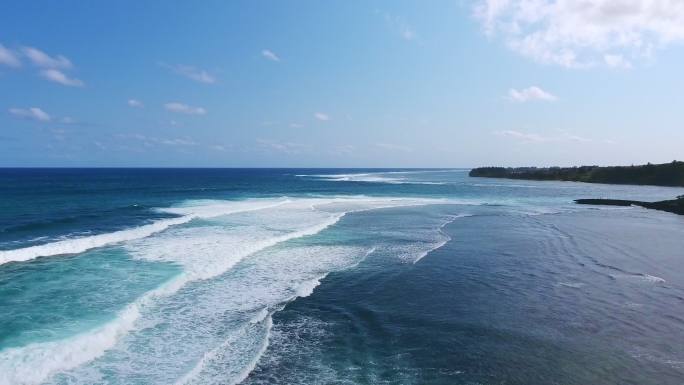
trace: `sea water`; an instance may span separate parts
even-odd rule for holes
[[[601,197],[642,200],[670,199],[683,193],[683,189],[469,178],[466,170],[145,169],[0,169],[0,384],[533,384],[684,384],[684,218],[672,214],[642,209],[574,205],[573,199]]]

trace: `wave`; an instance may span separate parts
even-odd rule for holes
[[[338,174],[301,174],[295,176],[312,178],[320,180],[346,182],[359,182],[374,183],[397,184],[437,185],[445,185],[449,183],[445,182],[423,181],[412,180],[402,177],[396,177],[384,176],[388,174],[408,174],[419,173],[418,171],[410,172],[398,172],[362,173]]]
[[[192,218],[186,217],[181,217],[161,220],[148,225],[144,225],[136,228],[72,239],[68,239],[40,245],[17,249],[0,251],[0,265],[10,262],[19,262],[26,261],[40,257],[68,254],[74,254],[81,253],[94,248],[149,236],[153,234],[165,230],[171,226],[189,222]]]
[[[118,313],[115,319],[98,328],[62,340],[34,343],[0,352],[0,372],[6,373],[4,382],[15,384],[33,384],[42,382],[56,373],[65,373],[99,357],[116,346],[122,339],[149,323],[140,320],[149,318],[162,300],[179,297],[179,291],[193,281],[213,279],[232,269],[235,265],[246,257],[287,241],[316,234],[333,225],[348,213],[380,208],[444,203],[443,200],[398,198],[373,198],[359,196],[347,197],[283,199],[235,202],[221,201],[190,201],[180,206],[159,210],[184,216],[165,220],[164,225],[145,232],[140,231],[127,239],[124,246],[132,257],[148,260],[172,262],[183,266],[184,272],[159,288],[145,294]],[[291,294],[274,302],[286,301],[311,294],[320,281],[329,271],[348,266],[348,257],[337,257],[340,261],[332,261],[330,255],[321,255],[315,260],[306,263],[315,263],[311,268],[318,271],[313,279],[300,282],[292,289],[282,289]],[[207,221],[195,226],[168,227],[190,221],[195,218],[207,218]],[[263,278],[265,287],[271,285],[275,271]],[[192,334],[192,327],[182,327],[178,328]],[[155,344],[173,342],[173,336]],[[236,304],[230,309],[238,309],[246,304]],[[187,305],[195,310],[196,301]],[[289,254],[284,254],[281,259],[291,258]],[[209,312],[214,305],[206,307]],[[227,289],[225,293],[235,292]]]
[[[353,268],[375,251],[375,246],[363,251],[355,247],[299,247],[289,250],[283,250],[271,256],[273,260],[281,261],[285,255],[297,254],[306,256],[299,262],[293,261],[301,273],[311,276],[296,283],[290,283],[278,298],[262,309],[229,338],[224,340],[216,347],[203,355],[189,372],[176,381],[174,385],[199,384],[238,384],[244,381],[257,367],[259,362],[269,346],[273,324],[272,318],[274,314],[284,309],[287,304],[298,298],[310,296],[331,271]],[[225,355],[239,355],[243,364],[227,368],[221,359],[225,359]],[[253,332],[254,327],[262,327],[262,332],[258,335],[249,337],[247,342],[239,340]],[[251,355],[240,354],[240,343],[248,345]],[[271,266],[275,270],[281,270],[281,266]],[[320,273],[321,267],[327,271]]]
[[[456,219],[473,216],[469,214],[462,214],[458,215],[451,216],[449,220],[445,222],[439,227],[438,232],[438,238],[435,243],[433,243],[429,249],[421,253],[413,260],[413,264],[417,263],[426,256],[433,251],[438,249],[442,247],[452,240],[450,236],[443,231],[444,227],[456,220]]]
[[[262,324],[265,331],[253,356],[237,373],[228,383],[232,385],[241,383],[248,377],[250,373],[256,369],[257,365],[269,346],[269,342],[273,323],[272,317],[274,313],[285,308],[284,304],[280,304],[276,310],[270,312],[265,308],[249,321],[240,332],[244,334],[244,329],[251,327],[255,324]],[[183,385],[197,383],[205,384],[207,381],[202,379],[201,374],[202,372],[210,362],[220,356],[220,352],[228,347],[236,339],[230,338],[222,343],[217,347],[206,353],[192,369],[178,381],[174,385]],[[327,272],[319,277],[301,283],[296,289],[296,295],[289,299],[291,301],[300,297],[306,297],[312,294],[315,288],[320,285],[320,281],[326,277]]]
[[[256,324],[264,324],[265,333],[254,355],[245,366],[227,383],[234,385],[243,382],[256,367],[260,359],[268,348],[271,330],[273,326],[272,314],[267,309],[263,309],[257,316],[250,320],[241,331],[244,333],[246,329]],[[180,380],[176,381],[174,385],[181,385],[197,383],[205,383],[199,379],[202,372],[208,363],[220,356],[221,351],[229,346],[234,340],[229,338],[218,347],[204,354],[198,363],[184,376]]]
[[[0,251],[0,265],[10,262],[22,262],[41,257],[69,254],[76,254],[108,245],[144,238],[163,231],[172,226],[183,224],[197,218],[208,218],[236,213],[273,207],[286,203],[287,200],[266,203],[256,200],[238,201],[205,207],[200,207],[194,211],[189,207],[183,207],[159,209],[159,211],[172,214],[183,215],[179,217],[159,220],[150,224],[130,229],[78,238],[67,239],[40,245],[17,249]]]
[[[117,315],[115,319],[95,329],[64,340],[35,343],[26,346],[6,349],[0,352],[0,371],[3,375],[0,379],[0,384],[7,385],[24,385],[41,383],[53,373],[70,369],[86,363],[114,346],[119,339],[134,328],[143,308],[155,298],[175,292],[182,286],[182,278],[178,277],[173,279],[156,289],[149,292],[124,308]]]
[[[146,294],[120,312],[114,320],[92,331],[60,341],[33,344],[0,352],[0,371],[5,373],[9,384],[38,384],[54,372],[69,370],[94,359],[113,347],[120,338],[133,330],[143,308],[157,297],[172,295],[189,282],[199,279],[207,279],[218,275],[228,270],[244,257],[269,247],[288,240],[315,234],[337,222],[343,215],[336,215],[317,225],[289,234],[271,238],[242,249],[231,258],[219,264],[215,264],[209,268],[194,269],[192,265],[186,267],[187,271],[163,286]],[[17,364],[23,360],[33,363],[29,366]]]
[[[22,262],[41,257],[81,253],[92,249],[114,244],[145,238],[168,229],[173,226],[184,224],[196,219],[208,219],[233,214],[274,208],[293,201],[289,199],[282,198],[278,199],[252,199],[241,201],[198,200],[185,202],[182,206],[156,209],[157,211],[169,214],[181,215],[179,217],[159,220],[150,224],[130,229],[84,237],[67,239],[40,245],[8,250],[0,250],[0,265],[11,262]],[[383,199],[379,198],[354,197],[326,199],[331,202],[353,201],[362,202],[371,202]],[[385,201],[398,201],[407,202],[411,199],[385,199]],[[423,200],[422,204],[427,204],[427,200]],[[394,204],[386,207],[397,206]]]

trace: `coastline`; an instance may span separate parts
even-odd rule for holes
[[[481,167],[472,169],[469,173],[469,177],[480,177],[548,181],[566,181],[626,185],[647,185],[671,187],[684,187],[684,162],[678,161],[668,163],[625,166],[612,166],[608,167],[596,166],[561,167]]]

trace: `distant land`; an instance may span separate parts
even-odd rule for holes
[[[684,161],[674,161],[670,163],[624,166],[612,166],[608,167],[594,166],[566,167],[550,167],[546,168],[528,167],[509,168],[503,167],[483,167],[472,169],[469,174],[472,177],[504,178],[513,179],[540,180],[572,181],[592,183],[647,185],[684,187]]]

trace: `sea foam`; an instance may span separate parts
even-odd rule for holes
[[[239,323],[240,314],[246,314],[299,297],[310,295],[326,273],[356,264],[368,252],[354,248],[298,248],[299,257],[292,255],[293,251],[268,253],[260,259],[269,261],[254,267],[254,273],[239,283],[216,280],[245,258],[287,241],[316,234],[339,221],[346,213],[380,208],[445,203],[441,200],[398,198],[334,197],[241,201],[193,201],[177,207],[161,209],[166,212],[183,215],[158,231],[143,233],[119,241],[134,258],[177,263],[183,267],[184,272],[165,285],[144,295],[118,313],[117,317],[103,326],[62,340],[34,343],[0,352],[0,372],[6,374],[0,384],[36,384],[48,380],[57,383],[86,383],[95,381],[92,372],[100,372],[99,367],[136,364],[136,369],[129,368],[120,372],[152,379],[158,377],[157,383],[175,382],[173,373],[183,366],[176,361],[179,355],[186,357],[186,366],[206,353],[205,347],[213,345],[220,347],[226,339],[223,334],[215,335],[197,322],[225,316],[226,310],[235,313]],[[113,348],[115,357],[83,367],[84,363],[95,360]],[[154,330],[159,323],[168,326],[168,330],[155,331],[151,335],[136,333],[141,330]],[[191,291],[185,289],[190,282],[205,281],[210,284],[201,286],[207,295],[195,285]],[[176,226],[197,218],[204,218],[203,222],[190,226]],[[130,351],[125,346],[148,346],[138,351]],[[150,355],[150,350],[170,353],[162,356]],[[127,376],[122,374],[121,383],[126,383]]]
[[[158,210],[167,213],[183,215],[179,217],[159,220],[150,224],[109,233],[100,234],[84,237],[68,239],[30,247],[0,251],[0,265],[10,262],[21,262],[37,258],[57,255],[82,253],[88,250],[112,244],[144,238],[167,229],[172,226],[186,223],[196,218],[208,218],[246,211],[264,209],[286,203],[286,200],[270,201],[249,200],[245,201],[225,202],[218,204],[194,207],[195,211],[188,207],[167,208]]]

